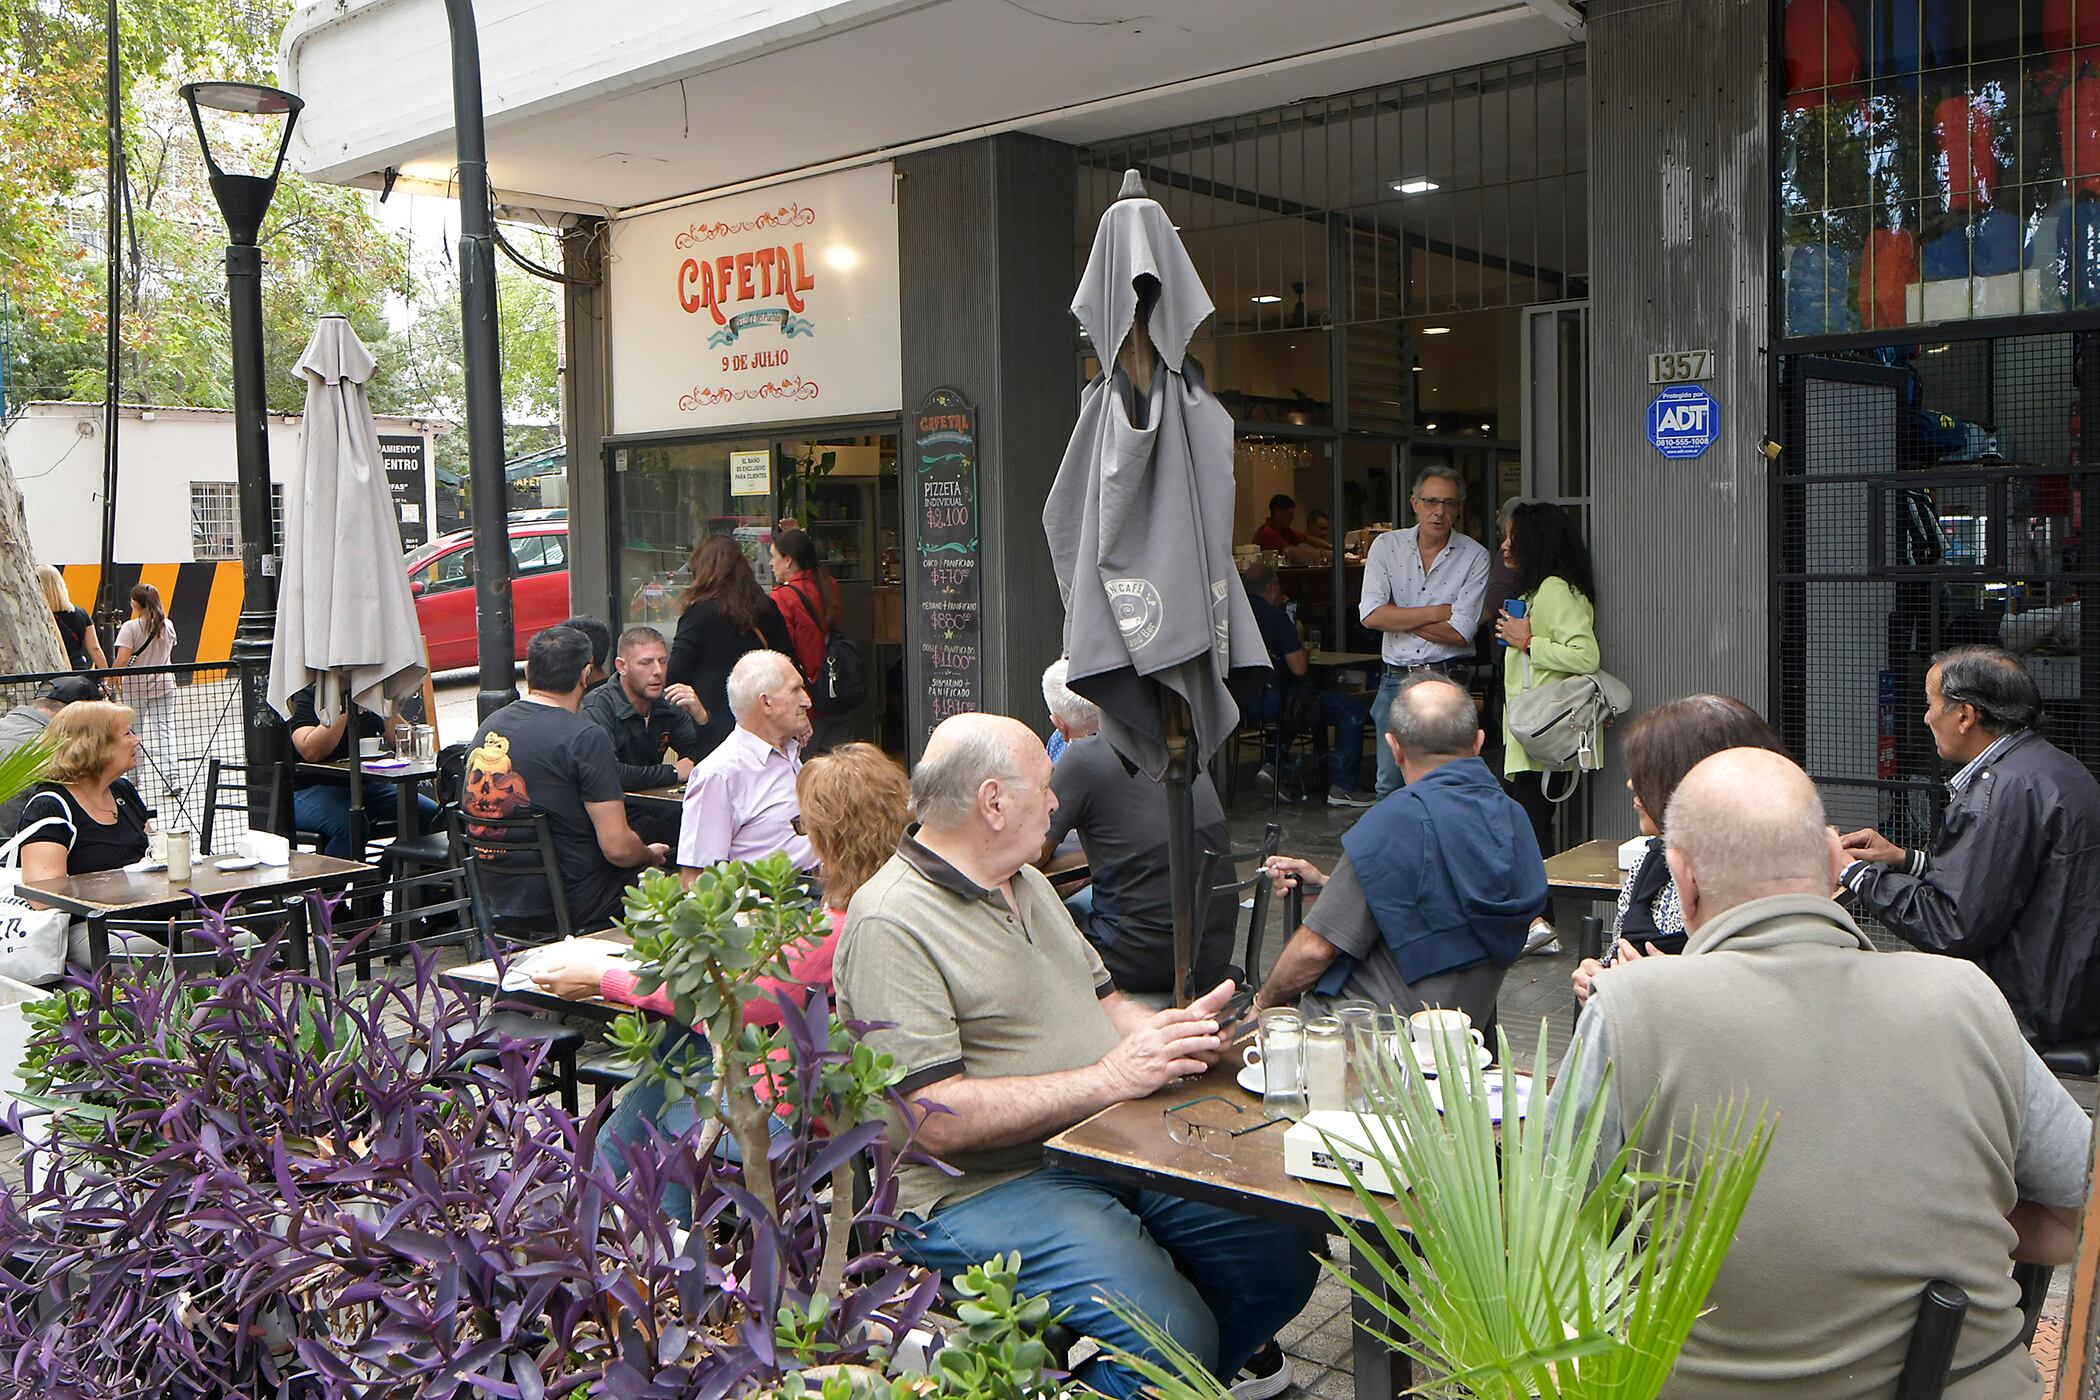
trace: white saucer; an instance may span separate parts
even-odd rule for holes
[[[1265,1094],[1265,1077],[1262,1065],[1243,1065],[1235,1077],[1238,1085],[1248,1093],[1258,1096]]]
[[[1410,1053],[1416,1065],[1426,1077],[1434,1077],[1437,1072],[1433,1059],[1425,1055],[1423,1046],[1418,1042],[1410,1042]],[[1491,1052],[1483,1046],[1474,1046],[1474,1062],[1476,1067],[1484,1069],[1492,1062],[1493,1057]]]
[[[223,871],[242,871],[256,868],[264,863],[257,858],[237,856],[222,857],[213,863],[216,869]]]
[[[1527,1115],[1532,1094],[1533,1082],[1530,1075],[1519,1072],[1508,1073],[1498,1069],[1488,1071],[1482,1076],[1487,1092],[1491,1121],[1499,1125],[1504,1119],[1507,1094],[1504,1083],[1513,1081],[1517,1115],[1520,1119]],[[1440,1113],[1444,1110],[1438,1080],[1425,1078],[1425,1084],[1432,1100]]]

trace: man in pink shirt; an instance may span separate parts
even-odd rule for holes
[[[767,649],[745,653],[729,674],[726,696],[737,727],[691,772],[684,797],[677,855],[682,877],[689,883],[702,870],[726,860],[749,860],[784,851],[799,869],[813,870],[817,862],[807,840],[794,829],[800,811],[795,790],[801,749],[798,737],[808,732],[809,697],[799,670],[788,656]]]

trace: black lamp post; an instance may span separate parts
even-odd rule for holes
[[[288,92],[257,84],[209,81],[182,86],[210,174],[210,185],[229,232],[226,260],[235,410],[237,486],[244,595],[232,653],[242,691],[244,754],[248,773],[252,825],[268,826],[277,814],[253,823],[256,793],[270,791],[264,776],[282,757],[281,722],[267,700],[268,665],[274,630],[278,566],[272,519],[267,431],[259,231],[277,186],[302,99]],[[227,173],[216,158],[201,113],[201,108],[259,118],[282,118],[282,132],[268,174]]]

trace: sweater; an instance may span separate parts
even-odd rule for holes
[[[1532,627],[1532,643],[1527,652],[1519,653],[1513,647],[1503,658],[1505,700],[1512,700],[1528,688],[1535,688],[1575,675],[1589,675],[1601,669],[1601,653],[1596,635],[1594,603],[1557,576],[1550,576],[1526,597],[1526,619]],[[1509,728],[1509,705],[1504,703],[1501,724],[1505,753],[1503,772],[1508,775],[1538,770],[1536,766]],[[1592,766],[1602,766],[1601,748],[1592,757]]]

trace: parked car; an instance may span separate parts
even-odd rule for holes
[[[474,589],[472,532],[460,529],[413,550],[404,560],[433,672],[478,665],[477,618]],[[522,659],[533,636],[570,615],[566,512],[559,518],[512,518],[509,528],[513,565],[513,597],[516,659]]]

